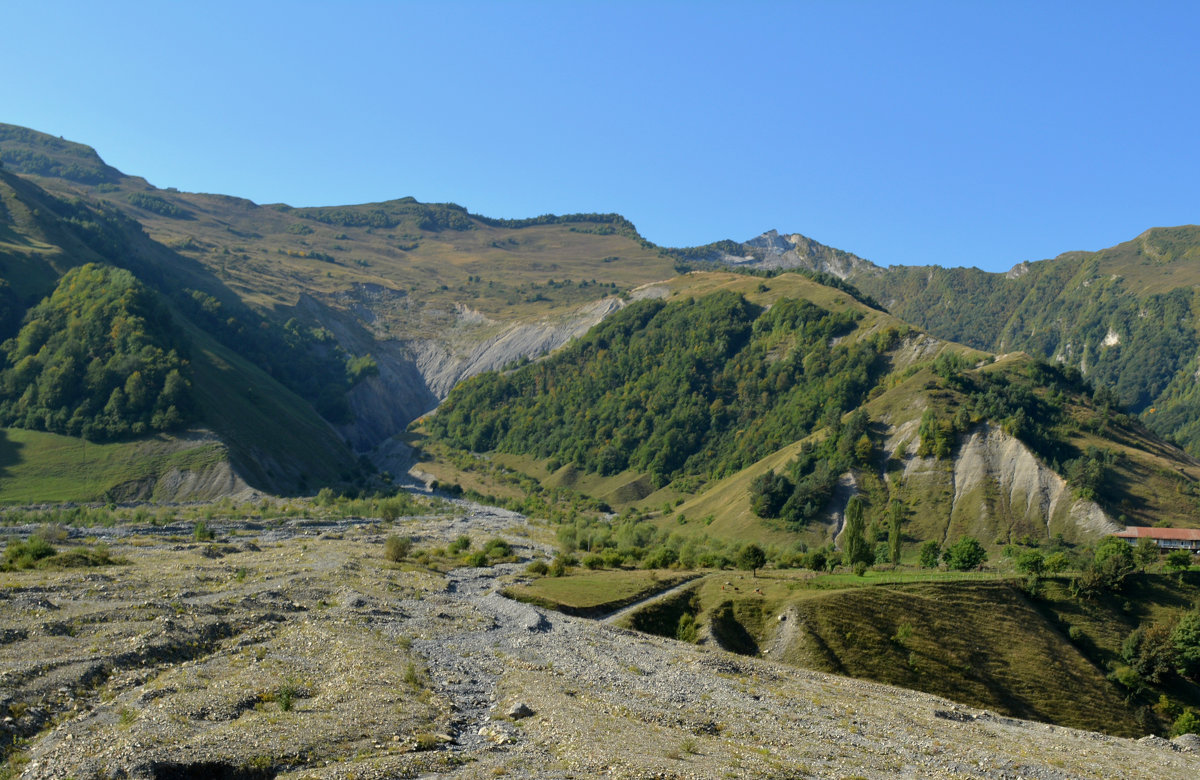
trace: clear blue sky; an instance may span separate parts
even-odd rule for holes
[[[723,238],[745,240],[769,228],[798,232],[885,264],[975,265],[992,271],[1074,249],[1097,249],[1131,238],[1149,226],[1200,223],[1200,3],[1070,2],[569,2],[403,3],[389,2],[10,2],[0,2],[6,74],[0,93],[0,119],[93,145],[110,164],[157,184],[302,206],[365,202],[412,195],[423,201],[454,201],[489,217],[518,217],[580,211],[620,211],[656,244],[695,245]]]

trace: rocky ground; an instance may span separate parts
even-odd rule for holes
[[[465,532],[478,543],[500,533],[523,558],[544,553],[516,514],[460,503],[458,513],[383,524],[360,520],[221,526],[215,543],[196,543],[186,526],[103,531],[114,552],[129,564],[88,570],[12,572],[0,575],[0,700],[4,740],[17,746],[22,778],[241,778],[546,777],[765,777],[1200,778],[1200,754],[1190,740],[1127,740],[991,715],[919,693],[817,673],[623,630],[605,623],[548,612],[498,596],[497,587],[523,572],[523,562],[439,572],[384,560],[382,542],[391,532],[413,536],[419,549],[439,546]]]

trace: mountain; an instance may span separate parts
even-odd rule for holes
[[[471,214],[455,204],[421,204],[411,198],[342,207],[295,209],[282,204],[261,206],[240,198],[160,189],[107,167],[90,148],[10,125],[0,125],[0,162],[60,198],[81,200],[137,221],[152,242],[211,282],[201,289],[229,306],[234,300],[265,321],[283,324],[290,320],[328,333],[350,354],[372,356],[377,368],[345,396],[351,412],[331,421],[358,452],[368,452],[403,430],[409,421],[433,408],[461,377],[544,353],[581,333],[620,304],[618,294],[640,284],[673,276],[676,258],[643,240],[629,222],[613,214],[547,215],[526,220],[495,220]]]
[[[591,327],[617,328],[623,316],[649,318],[657,296],[703,296],[721,286],[748,301],[725,346],[751,331],[778,293],[757,291],[801,286],[786,295],[860,319],[834,327],[829,355],[862,346],[888,328],[907,335],[876,350],[860,379],[818,392],[803,360],[786,377],[777,349],[810,350],[819,330],[755,338],[754,350],[709,355],[710,343],[692,342],[693,364],[675,369],[699,374],[740,359],[732,376],[759,384],[757,402],[741,391],[662,379],[659,394],[684,393],[690,402],[651,431],[613,419],[611,442],[577,421],[566,445],[538,456],[570,467],[547,482],[602,494],[619,506],[655,493],[713,508],[761,475],[776,454],[819,433],[813,407],[801,413],[786,399],[812,390],[847,415],[860,409],[873,422],[889,416],[889,435],[872,432],[875,451],[904,460],[918,408],[950,421],[953,453],[966,452],[980,468],[999,469],[1014,441],[1029,451],[1037,486],[1020,489],[1058,512],[1078,513],[1069,482],[1049,488],[1093,447],[1114,452],[1148,451],[1136,473],[1166,469],[1189,475],[1192,461],[1120,414],[1124,403],[1151,429],[1190,445],[1194,383],[1186,382],[1198,340],[1190,313],[1189,260],[1195,253],[1195,229],[1154,230],[1129,245],[1020,266],[1007,276],[968,270],[886,268],[795,234],[770,232],[743,244],[728,242],[688,249],[656,248],[619,214],[580,214],[505,221],[482,217],[454,204],[424,204],[408,198],[370,204],[312,208],[257,204],[235,197],[160,189],[112,168],[87,147],[11,125],[0,125],[0,160],[6,192],[0,320],[7,338],[71,268],[95,261],[126,270],[166,303],[178,334],[189,346],[186,375],[195,404],[192,423],[228,444],[238,473],[265,490],[300,490],[364,475],[355,456],[366,455],[382,470],[407,471],[409,450],[400,437],[411,421],[430,411],[464,379],[541,356],[586,335]],[[926,365],[939,350],[970,356],[969,348],[1000,355],[1019,350],[1075,367],[1102,393],[1094,398],[1072,378],[1049,379],[1074,394],[1065,414],[1103,415],[1099,433],[1059,430],[1064,449],[1045,452],[972,404],[970,389],[954,386]],[[1097,503],[1106,518],[1089,533],[1125,518],[1149,523],[1160,503],[1115,495]],[[754,272],[800,271],[772,280],[677,272],[731,265]],[[1010,355],[992,369],[970,368],[973,377],[1043,371],[1027,359]],[[939,503],[936,516],[960,517],[977,503],[956,487],[954,501]],[[1013,516],[1020,499],[984,501],[992,517]],[[667,338],[646,352],[667,357],[656,369],[666,369],[681,344]],[[931,376],[942,396],[897,373],[898,365]],[[700,408],[700,400],[742,403],[735,416]],[[512,448],[479,428],[475,444]],[[523,432],[543,449],[564,438]],[[926,477],[932,485],[955,478],[939,466]],[[1050,523],[1069,537],[1078,524],[1061,518]],[[997,539],[1020,527],[1005,521],[993,528]],[[703,511],[740,528],[727,511]],[[678,436],[687,440],[682,462],[674,456]],[[681,319],[699,335],[709,323]],[[303,463],[319,453],[334,453],[321,464]],[[497,405],[476,417],[489,420],[503,411]],[[890,501],[878,487],[874,512]],[[435,419],[450,420],[457,398]],[[609,391],[596,384],[589,404]],[[1058,392],[1035,382],[1031,392]]]
[[[763,270],[800,268],[828,273],[847,281],[882,304],[895,315],[942,339],[997,353],[1019,350],[1079,369],[1094,385],[1115,391],[1118,402],[1139,416],[1149,428],[1200,456],[1200,400],[1194,378],[1200,370],[1200,321],[1194,316],[1196,287],[1200,281],[1200,225],[1150,229],[1132,240],[1097,252],[1069,252],[1052,259],[1021,263],[1004,273],[988,273],[975,268],[945,268],[934,266],[878,266],[853,255],[826,247],[799,236],[782,236],[773,230],[745,243],[721,242],[684,254],[693,262]]]
[[[284,360],[316,377],[331,364],[306,335],[290,337],[244,306],[224,285],[195,264],[145,236],[139,224],[102,205],[60,198],[7,170],[0,170],[0,293],[5,315],[0,323],[5,355],[3,421],[52,438],[25,440],[21,451],[48,455],[45,461],[9,464],[21,484],[3,484],[5,495],[30,496],[28,485],[42,484],[75,458],[86,459],[85,449],[55,445],[53,435],[84,436],[94,441],[173,433],[159,446],[138,449],[140,466],[114,472],[110,483],[80,480],[80,493],[49,491],[62,500],[117,499],[140,496],[168,499],[217,497],[223,491],[248,487],[285,492],[341,480],[359,465],[336,433],[297,392],[306,389],[288,376]],[[215,446],[224,454],[216,460],[182,456],[198,446],[207,452]],[[194,425],[215,435],[185,433]],[[180,464],[204,462],[200,472]]]

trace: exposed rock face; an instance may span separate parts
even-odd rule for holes
[[[1036,536],[1062,534],[1067,538],[1091,538],[1121,530],[1094,501],[1074,500],[1067,484],[1059,475],[1043,465],[1023,443],[990,423],[970,433],[961,444],[954,468],[954,497],[951,518],[952,529],[963,528],[965,533],[986,539],[990,516],[1007,516],[1015,534],[1020,536],[1024,528]]]
[[[171,453],[186,453],[190,451],[218,448],[221,455],[214,454],[211,458],[197,457],[197,461],[207,461],[200,465],[187,466],[169,465],[156,473],[110,487],[108,494],[111,499],[119,501],[187,502],[213,500],[227,496],[246,501],[258,495],[239,475],[229,460],[224,447],[215,436],[207,432],[198,432],[175,438],[167,438],[156,445],[167,459]]]
[[[589,303],[566,314],[529,322],[497,322],[461,303],[448,310],[423,309],[401,291],[374,285],[359,285],[335,298],[336,309],[309,297],[302,297],[295,309],[314,318],[331,331],[345,350],[356,355],[371,354],[378,366],[378,374],[361,381],[347,394],[354,422],[336,428],[357,453],[371,452],[405,429],[412,420],[433,410],[458,382],[482,372],[498,369],[523,359],[534,359],[562,346],[625,305],[621,298],[611,297]],[[386,453],[372,454],[380,468],[404,470],[391,449]],[[398,333],[382,326],[382,322],[402,323]]]
[[[917,421],[911,420],[893,429],[887,443],[889,452],[905,461],[900,483],[909,494],[927,496],[917,521],[925,538],[955,539],[966,534],[988,542],[996,538],[1018,538],[1028,534],[1039,539],[1059,534],[1071,541],[1089,541],[1121,529],[1095,502],[1075,499],[1065,480],[1038,460],[1028,447],[993,424],[984,424],[965,436],[951,461],[918,456]]]
[[[874,264],[853,254],[826,246],[800,234],[781,234],[776,230],[771,230],[743,244],[747,251],[744,256],[722,255],[718,259],[722,262],[743,267],[770,269],[802,268],[831,274],[844,279],[855,273],[879,270]]]
[[[479,314],[461,306],[457,317],[455,338],[451,340],[443,337],[413,340],[411,344],[416,356],[416,364],[430,391],[439,399],[444,398],[458,382],[482,372],[498,369],[524,358],[534,358],[558,348],[573,338],[579,337],[610,314],[622,308],[623,304],[619,298],[607,298],[586,305],[563,317],[546,318],[532,323],[515,323],[497,327],[495,322],[479,318]]]

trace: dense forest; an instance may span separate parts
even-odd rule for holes
[[[1142,417],[1148,428],[1200,454],[1200,404],[1193,377],[1199,367],[1200,335],[1193,312],[1196,301],[1191,285],[1180,284],[1172,289],[1145,289],[1139,277],[1152,272],[1164,273],[1162,255],[1170,248],[1157,246],[1172,239],[1173,231],[1157,230],[1135,242],[1098,253],[1075,253],[1052,260],[1022,265],[1009,274],[986,273],[977,269],[899,267],[854,276],[854,283],[886,303],[892,313],[940,337],[994,352],[1021,350],[1078,368],[1094,386],[1112,389],[1119,404]]]
[[[721,292],[698,299],[637,302],[610,317],[574,344],[546,360],[511,372],[483,374],[458,386],[428,424],[431,433],[458,447],[479,451],[500,450],[571,462],[588,471],[609,475],[627,469],[647,473],[659,487],[682,476],[717,478],[731,473],[835,420],[861,403],[883,366],[882,354],[898,335],[894,330],[869,339],[836,341],[854,330],[858,314],[828,311],[806,300],[784,299],[766,310],[731,292]]]
[[[190,420],[192,413],[185,344],[161,299],[125,270],[90,263],[65,273],[52,295],[29,311],[17,336],[2,344],[3,367],[0,371],[0,424],[103,440],[177,428]]]

